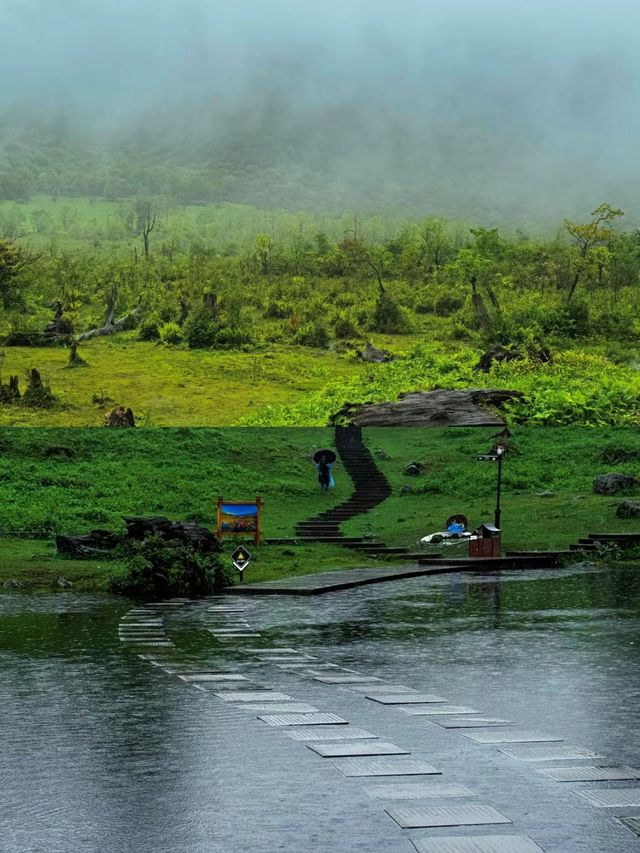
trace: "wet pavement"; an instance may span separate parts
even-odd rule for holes
[[[638,733],[640,718],[640,579],[632,571],[583,568],[482,577],[459,575],[414,579],[326,594],[320,598],[215,599],[150,608],[111,598],[64,594],[38,597],[0,596],[1,733],[0,768],[0,850],[15,853],[84,851],[154,853],[380,851],[525,851],[613,853],[640,850],[640,838],[617,818],[640,817]]]

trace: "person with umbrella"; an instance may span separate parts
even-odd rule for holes
[[[313,458],[318,472],[318,480],[323,491],[330,489],[335,487],[332,471],[333,465],[336,460],[336,454],[331,450],[324,450],[316,451]]]

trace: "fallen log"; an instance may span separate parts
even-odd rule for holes
[[[114,319],[108,320],[104,326],[95,328],[79,334],[76,339],[79,342],[100,336],[107,336],[118,332],[125,331],[135,327],[137,322],[137,318],[141,310],[140,305],[119,319]]]

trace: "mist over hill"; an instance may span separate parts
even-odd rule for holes
[[[474,0],[399,0],[394,4],[372,0],[329,0],[322,4],[300,0],[243,0],[236,2],[117,0],[5,0],[0,6],[0,29],[7,34],[0,61],[0,197],[21,201],[35,194],[84,195],[111,198],[160,195],[186,202],[242,202],[286,209],[385,211],[415,215],[435,214],[500,223],[558,222],[609,200],[627,211],[627,222],[639,219],[640,63],[636,47],[640,7],[633,1],[565,0],[560,9],[550,0],[490,0],[482,5]]]

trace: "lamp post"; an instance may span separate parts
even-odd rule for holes
[[[495,527],[500,530],[501,528],[501,498],[502,476],[502,465],[504,456],[507,448],[502,444],[498,444],[495,449],[497,457],[498,470],[497,477],[496,500],[496,505],[494,521]]]
[[[501,528],[501,499],[502,477],[502,467],[503,459],[507,449],[503,443],[498,443],[490,454],[477,455],[477,460],[482,461],[497,462],[496,505],[494,519],[494,525],[499,531]]]

